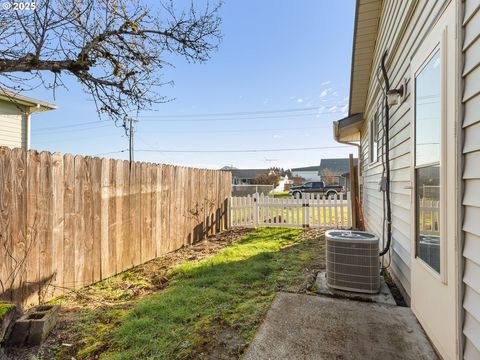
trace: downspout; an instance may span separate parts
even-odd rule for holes
[[[360,199],[360,184],[361,168],[360,163],[361,159],[360,155],[361,149],[361,145],[358,143],[343,141],[339,140],[339,125],[338,121],[334,121],[333,123],[334,137],[335,141],[342,144],[353,146],[357,147],[357,160],[358,158],[357,174],[358,194],[357,199],[353,199],[353,204],[352,209],[356,208],[355,207],[355,202],[359,208],[359,214],[362,222],[362,226],[361,229],[363,229],[364,228],[363,223],[363,218]],[[358,224],[358,220],[357,218],[357,222]]]
[[[342,144],[349,145],[357,147],[357,152],[358,150],[357,157],[359,160],[360,158],[360,144],[355,143],[346,141],[343,141],[339,140],[339,136],[338,121],[334,121],[333,123],[334,127],[334,137],[335,141]]]

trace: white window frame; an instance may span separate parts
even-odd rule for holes
[[[369,163],[374,164],[378,163],[379,159],[379,117],[376,111],[369,124]]]
[[[412,190],[416,188],[417,184],[416,179],[416,169],[431,165],[440,165],[440,260],[440,273],[436,272],[433,268],[418,256],[417,251],[417,226],[412,226],[413,234],[413,256],[433,277],[447,285],[447,278],[448,268],[446,250],[446,225],[447,221],[446,216],[446,206],[445,202],[446,196],[446,146],[447,142],[446,135],[446,86],[445,88],[446,80],[446,34],[444,29],[441,37],[435,45],[431,47],[428,55],[424,57],[420,65],[413,69],[412,78],[412,97],[413,101],[412,108],[413,119],[412,126],[412,146],[413,150],[412,161]],[[416,93],[416,79],[432,58],[438,51],[440,51],[441,67],[441,92],[440,97],[441,109],[440,126],[441,130],[440,143],[440,160],[433,163],[418,165],[416,163],[416,107],[415,103]],[[414,200],[412,198],[412,210],[413,220],[412,224],[416,224],[417,210]],[[415,194],[415,190],[411,194]]]

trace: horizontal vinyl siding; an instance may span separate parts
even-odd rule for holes
[[[465,337],[464,346],[464,359],[480,359],[480,65],[480,0],[466,0],[463,24],[464,28],[463,48],[464,62],[463,72],[464,86],[463,98],[464,108],[463,126],[464,130],[464,143],[463,147],[464,159],[464,170],[463,174],[464,186],[463,204],[464,208],[464,221],[463,225],[464,237],[463,255],[464,259],[464,268],[463,279],[464,287],[463,306],[464,312],[463,333]]]
[[[363,210],[367,229],[381,236],[382,232],[382,199],[382,194],[379,190],[379,182],[381,178],[382,170],[381,162],[372,165],[368,163],[369,157],[368,125],[378,108],[382,109],[381,89],[376,74],[376,70],[379,66],[383,53],[388,49],[387,65],[392,89],[399,86],[404,79],[410,79],[410,60],[425,35],[431,26],[435,16],[442,7],[443,1],[400,1],[386,0],[384,2],[377,40],[364,114],[366,121],[362,130],[361,151],[363,184],[362,188]],[[411,123],[412,119],[410,89],[407,89],[407,96],[400,105],[391,109],[390,118],[390,152],[392,217],[392,252],[390,270],[399,282],[404,291],[408,302],[410,295],[411,233],[412,229],[411,216],[412,205],[411,194],[411,166],[412,162],[411,153]],[[378,154],[383,155],[383,147]]]
[[[0,146],[17,147],[26,147],[27,135],[27,131],[24,117],[19,109],[13,104],[5,102],[0,102]]]

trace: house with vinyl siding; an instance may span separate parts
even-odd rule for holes
[[[359,187],[364,227],[382,237],[386,227],[385,182],[387,178],[387,146],[390,169],[388,179],[391,208],[391,245],[383,262],[442,359],[480,359],[480,0],[357,0],[352,57],[349,109],[348,116],[333,123],[334,137],[338,142],[356,145],[359,150]],[[389,239],[383,239],[383,248]]]
[[[0,146],[5,146],[13,148],[19,148],[30,149],[30,126],[32,113],[44,111],[53,110],[57,108],[56,106],[45,102],[21,95],[17,93],[4,89],[0,89]]]

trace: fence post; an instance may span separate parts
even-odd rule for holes
[[[351,191],[347,192],[347,199],[348,209],[347,213],[348,221],[348,227],[351,228],[352,226],[352,206]]]
[[[227,212],[226,217],[227,215],[227,221],[228,227],[230,230],[233,226],[232,219],[232,209],[231,211],[232,196],[229,196],[227,200]]]
[[[254,195],[253,200],[253,226],[256,228],[258,225],[258,201],[259,195],[257,191]]]
[[[310,204],[310,200],[311,194],[307,193],[306,193],[304,197],[304,205],[303,203],[304,211],[303,226],[304,228],[308,228],[309,227],[310,219],[310,210],[309,206]]]

